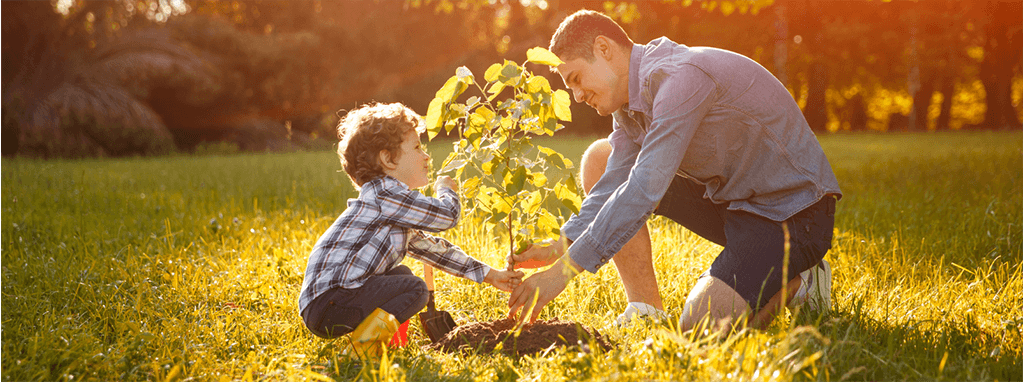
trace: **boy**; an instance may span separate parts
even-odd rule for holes
[[[311,332],[323,338],[334,338],[352,332],[351,352],[373,358],[398,329],[398,323],[403,322],[425,307],[429,296],[425,283],[401,263],[406,254],[449,273],[478,282],[486,282],[503,291],[511,291],[523,277],[523,273],[494,269],[464,253],[461,249],[447,241],[424,233],[454,228],[460,216],[460,204],[456,184],[450,177],[440,176],[434,184],[437,198],[426,197],[413,189],[428,185],[429,158],[420,145],[421,119],[415,112],[398,103],[367,105],[349,112],[338,125],[340,141],[338,151],[343,168],[360,192],[359,198],[348,200],[348,207],[317,241],[308,261],[298,304],[304,323]]]

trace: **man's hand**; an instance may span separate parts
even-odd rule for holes
[[[435,181],[434,186],[434,190],[438,191],[442,188],[447,188],[457,192],[460,191],[457,182],[456,182],[448,176],[439,176]]]
[[[568,283],[581,269],[569,256],[563,256],[551,268],[533,275],[525,280],[511,292],[509,303],[509,318],[517,318],[519,322],[535,322],[544,306],[558,296],[565,288]],[[527,321],[528,313],[530,317]]]
[[[530,245],[526,250],[518,254],[510,254],[506,259],[506,264],[514,264],[514,269],[529,268],[538,268],[550,265],[560,258],[564,253],[567,246],[566,238],[564,236],[557,240],[547,240]]]
[[[484,281],[489,284],[502,291],[509,292],[518,286],[519,286],[524,276],[524,273],[520,271],[505,271],[492,268],[485,276]]]

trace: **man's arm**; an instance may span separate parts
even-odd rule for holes
[[[522,282],[512,293],[509,303],[511,316],[515,316],[520,308],[532,310],[530,319],[534,320],[545,305],[560,294],[582,264],[577,263],[597,257],[600,261],[587,270],[594,272],[611,258],[639,229],[666,191],[685,154],[685,150],[704,117],[713,103],[716,84],[703,72],[695,67],[665,80],[654,98],[653,120],[637,158],[637,162],[630,171],[628,179],[611,193],[591,223],[570,247],[568,253],[546,271],[536,273]],[[520,321],[526,320],[524,312],[520,317]]]
[[[536,268],[550,265],[563,255],[571,242],[579,237],[593,221],[603,205],[618,186],[625,182],[640,150],[640,145],[636,144],[623,130],[616,128],[608,138],[613,149],[607,160],[605,172],[587,194],[583,202],[579,213],[572,216],[561,228],[562,234],[560,240],[535,243],[519,254],[510,255],[510,262],[514,262],[517,268]]]
[[[654,97],[652,122],[627,180],[616,188],[601,207],[594,219],[568,249],[570,257],[589,271],[594,272],[602,265],[608,262],[641,227],[664,195],[676,172],[697,129],[713,104],[716,85],[708,75],[695,67],[688,67],[664,80]]]

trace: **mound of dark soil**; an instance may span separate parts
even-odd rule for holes
[[[555,319],[544,321],[538,321],[523,327],[518,336],[514,335],[516,320],[505,319],[488,322],[476,322],[457,327],[435,344],[429,345],[430,349],[447,352],[476,351],[483,353],[491,353],[501,344],[500,352],[513,356],[519,356],[537,353],[553,345],[564,346],[588,345],[592,337],[596,344],[605,350],[609,350],[611,346],[605,338],[594,329],[588,329],[577,323]]]

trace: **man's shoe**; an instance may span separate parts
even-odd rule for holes
[[[820,312],[825,311],[831,308],[831,284],[832,274],[830,265],[826,260],[822,259],[821,263],[805,271],[800,273],[801,284],[793,298],[787,305],[790,310],[794,310],[798,306],[803,305],[811,310]]]
[[[636,318],[646,318],[658,320],[667,319],[668,317],[665,311],[660,310],[653,306],[642,302],[630,302],[624,312],[617,317],[616,324],[620,327],[624,327],[629,326],[632,321]]]

